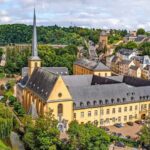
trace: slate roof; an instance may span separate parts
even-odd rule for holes
[[[118,52],[123,55],[128,56],[132,54],[133,52],[133,50],[124,48],[121,48]]]
[[[68,68],[66,67],[43,67],[41,68],[46,69],[51,72],[56,74],[63,75],[68,75],[69,73]],[[22,67],[22,77],[26,76],[28,73],[28,67],[24,67],[23,69]]]
[[[80,76],[75,75],[77,76],[67,76],[63,77],[63,79],[69,90],[72,96],[74,102],[75,108],[73,109],[77,109],[91,107],[96,107],[100,105],[112,105],[112,98],[114,102],[114,104],[125,103],[130,103],[141,100],[149,100],[150,98],[150,81],[145,80],[128,76],[122,76],[102,77],[89,75],[87,76],[82,75]],[[88,104],[86,103],[90,103],[90,105]],[[73,81],[75,82],[70,82]],[[99,102],[102,101],[101,103]]]
[[[40,68],[38,68],[34,70],[28,82],[27,83],[26,87],[30,89],[31,90],[45,101],[47,101],[48,97],[49,97],[50,93],[51,92],[58,77],[59,76],[55,74],[53,73],[52,73],[46,69]]]
[[[83,58],[85,59],[80,59],[75,62],[74,64],[84,67],[91,70],[98,71],[105,71],[103,70],[107,71],[110,71],[110,69],[105,65],[101,62],[99,61],[94,61],[90,60]]]

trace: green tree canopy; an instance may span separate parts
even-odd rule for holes
[[[75,149],[86,150],[84,149],[89,150],[91,149],[96,150],[108,150],[108,147],[110,143],[110,138],[104,130],[95,126],[96,125],[89,124],[91,123],[85,124],[78,124],[78,122],[74,121],[70,124],[68,132],[69,136],[69,140],[68,149],[71,150],[77,150]]]
[[[145,30],[143,28],[139,28],[137,31],[137,35],[144,35],[145,34]]]

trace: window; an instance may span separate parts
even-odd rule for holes
[[[106,118],[105,122],[108,123],[109,123],[109,118]]]
[[[126,98],[123,98],[123,102],[127,101],[126,100]]]
[[[90,106],[90,102],[87,102],[87,106]]]
[[[96,116],[98,115],[98,111],[96,109],[94,112],[95,117]]]
[[[112,120],[112,122],[115,122],[115,117],[113,117]]]
[[[96,119],[94,122],[94,125],[98,126],[98,121]]]
[[[74,104],[73,102],[73,108],[77,107],[76,106],[75,102]]]
[[[124,116],[124,121],[127,121],[127,116]]]
[[[103,125],[104,124],[104,120],[102,119],[100,119],[100,125]]]
[[[118,117],[118,122],[121,122],[121,117]]]
[[[120,103],[120,99],[118,97],[117,102]]]
[[[106,104],[108,104],[108,100],[106,98],[105,103]]]
[[[132,115],[129,115],[129,120],[132,120]]]
[[[135,110],[137,110],[137,104],[135,107]]]
[[[58,104],[58,116],[63,114],[63,105],[62,104]]]
[[[127,107],[124,107],[124,112],[127,112]]]
[[[81,118],[84,118],[84,112],[81,112]]]
[[[149,105],[149,110],[150,108],[150,103]]]
[[[88,111],[88,117],[91,117],[91,111]]]
[[[103,116],[104,112],[101,108],[100,113],[101,116],[102,114]]]
[[[98,104],[97,103],[95,100],[93,103],[94,106]]]
[[[85,105],[81,102],[80,101],[80,106],[83,107]]]
[[[132,106],[130,106],[130,111],[132,111]]]
[[[107,73],[105,73],[105,77],[107,77]]]
[[[137,119],[137,114],[135,114],[135,119]]]
[[[74,119],[76,119],[76,113],[74,113]]]
[[[119,114],[121,111],[121,107],[119,107],[118,110]]]
[[[109,114],[109,109],[107,109],[106,112],[106,114]]]
[[[99,76],[101,76],[101,73],[99,73]]]
[[[103,104],[102,100],[99,100],[99,103],[100,105]]]
[[[111,99],[111,103],[114,103],[114,99]]]
[[[115,108],[113,108],[112,111],[112,113],[115,113]]]
[[[62,97],[62,93],[60,93],[59,92],[58,97]]]
[[[144,107],[145,110],[147,108],[147,104],[145,104]]]
[[[36,61],[35,63],[35,68],[39,67],[38,66],[38,63]]]

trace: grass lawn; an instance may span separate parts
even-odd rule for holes
[[[0,150],[12,150],[8,147],[7,147],[0,139]]]
[[[6,76],[5,75],[4,73],[0,73],[0,79],[2,79]]]

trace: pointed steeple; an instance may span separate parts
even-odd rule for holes
[[[35,9],[34,7],[34,11],[33,22],[33,31],[32,44],[32,59],[40,59],[38,56],[37,43],[37,35],[36,22],[36,14]]]
[[[33,24],[33,30],[32,45],[32,55],[28,60],[28,67],[29,67],[28,71],[28,75],[31,76],[31,75],[34,70],[35,69],[41,67],[41,60],[38,55],[37,42],[37,37],[36,22],[36,16],[35,9],[34,9]]]

